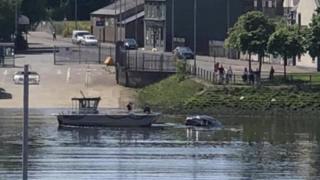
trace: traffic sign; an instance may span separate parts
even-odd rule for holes
[[[105,21],[103,20],[97,20],[96,23],[96,27],[104,27],[105,25]]]

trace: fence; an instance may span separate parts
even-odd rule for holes
[[[88,64],[99,64],[104,62],[106,58],[110,56],[110,57],[115,58],[115,48],[113,47],[90,46],[82,46],[78,45],[80,46],[74,46],[54,47],[54,64],[61,64],[76,63],[83,64],[81,63]]]
[[[215,84],[219,84],[242,85],[254,85],[258,82],[265,86],[282,85],[291,85],[298,86],[302,85],[313,86],[320,86],[320,74],[289,74],[284,77],[284,75],[279,73],[275,74],[271,80],[269,76],[269,72],[261,72],[260,76],[256,73],[249,75],[245,76],[242,74],[233,74],[229,76],[225,73],[221,75],[217,72],[211,71],[198,67],[196,69],[191,65],[187,65],[187,72],[193,72],[192,74],[198,78],[209,82]]]
[[[10,66],[13,67],[15,66],[15,57],[14,44],[12,43],[0,43],[0,67]]]
[[[161,53],[144,52],[134,51],[120,50],[121,55],[119,61],[122,63],[120,64],[124,66],[128,69],[132,71],[143,71],[168,72],[176,72],[176,65],[175,60],[172,55],[169,55]]]

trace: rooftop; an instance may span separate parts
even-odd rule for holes
[[[142,5],[144,4],[144,0],[117,0],[116,2],[111,4],[107,6],[97,10],[91,13],[91,15],[118,15],[122,12],[125,12],[136,7],[137,6]]]

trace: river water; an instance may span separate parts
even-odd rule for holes
[[[58,111],[51,109],[35,109],[30,111],[30,129],[29,179],[49,180],[114,179],[132,180],[169,179],[178,180],[211,179],[320,179],[320,120],[315,117],[298,116],[274,117],[262,117],[244,116],[240,117],[224,116],[219,117],[225,125],[224,129],[220,130],[194,129],[186,128],[177,120],[171,120],[169,124],[147,128],[59,128],[55,118],[49,114]],[[0,109],[0,179],[11,180],[21,179],[22,110],[16,109]]]

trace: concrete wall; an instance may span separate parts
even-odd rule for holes
[[[146,86],[160,81],[176,73],[157,72],[153,72],[135,71],[127,71],[122,67],[118,67],[117,70],[117,82],[118,84],[126,87],[130,87],[137,88]]]

